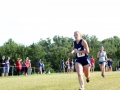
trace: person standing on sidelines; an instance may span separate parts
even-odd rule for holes
[[[113,62],[111,58],[109,58],[108,61],[108,71],[112,71],[112,68]]]
[[[31,75],[32,71],[31,62],[30,58],[28,61],[29,62],[28,71],[27,70],[28,75]]]
[[[69,57],[66,62],[67,73],[70,73],[70,62]]]
[[[29,63],[28,59],[29,61],[29,57],[26,57],[25,62],[24,60],[24,64],[25,68],[24,66],[25,74],[26,77],[28,74]]]
[[[37,73],[42,74],[42,63],[41,58],[38,62],[38,68],[39,72]]]
[[[79,31],[75,31],[74,34],[75,40],[73,44],[73,49],[69,55],[70,57],[74,52],[76,54],[75,67],[77,72],[79,84],[80,84],[80,89],[78,90],[84,90],[84,85],[83,72],[86,78],[86,81],[89,82],[90,80],[90,62],[88,58],[89,48],[87,43],[86,40],[85,41],[82,37],[82,35]]]
[[[97,58],[99,58],[99,65],[101,72],[101,76],[104,77],[105,77],[105,66],[107,58],[107,54],[104,50],[104,47],[102,46],[101,45],[100,50],[97,54]]]
[[[2,72],[1,76],[4,77],[5,75],[5,56],[2,56],[2,60],[0,60],[1,68],[2,68]]]
[[[6,61],[5,59],[5,76],[8,76],[10,68],[10,60],[9,62],[10,58],[9,56]]]
[[[90,72],[94,72],[95,64],[95,62],[93,56],[91,56],[90,60],[91,66],[90,70],[92,71]]]
[[[21,58],[17,58],[17,59],[14,63],[14,64],[16,68],[16,73],[18,77],[20,74],[21,69],[22,67],[21,63],[22,59]]]
[[[45,66],[43,61],[41,62],[42,64],[42,73],[45,74]]]
[[[65,65],[64,58],[63,58],[60,63],[60,67],[61,67],[63,73],[65,73]]]
[[[118,60],[118,69],[116,70],[120,71],[120,60]]]
[[[74,63],[73,58],[70,62],[70,71],[73,72],[74,72]]]

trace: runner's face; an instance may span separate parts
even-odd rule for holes
[[[99,49],[102,51],[105,49],[102,47]]]
[[[75,40],[79,40],[80,38],[80,37],[79,33],[75,32],[74,35]]]

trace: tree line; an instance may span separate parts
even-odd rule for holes
[[[32,45],[27,46],[20,44],[15,43],[12,39],[10,39],[1,46],[0,47],[0,56],[2,57],[3,55],[7,57],[8,55],[11,59],[10,61],[12,66],[17,57],[24,59],[25,57],[29,57],[31,61],[31,63],[33,67],[37,67],[37,63],[40,59],[45,62],[44,63],[46,68],[46,71],[49,70],[52,72],[59,72],[60,70],[60,62],[63,57],[66,61],[68,59],[66,58],[75,59],[75,55],[68,57],[68,53],[72,50],[73,46],[72,47],[74,39],[69,37],[58,36],[54,36],[53,39],[48,38],[44,40],[42,39],[39,40],[39,42],[31,44]],[[90,51],[90,54],[89,54],[91,57],[92,55],[95,60],[95,70],[98,71],[99,71],[98,61],[97,57],[97,53],[99,50],[100,46],[104,46],[106,52],[108,57],[112,58],[113,62],[114,62],[113,67],[113,69],[114,71],[117,66],[117,63],[120,57],[120,38],[118,36],[114,36],[110,38],[105,39],[101,41],[99,41],[97,37],[93,35],[91,36],[87,35],[83,35],[83,37],[88,43]]]

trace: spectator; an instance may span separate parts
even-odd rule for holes
[[[108,71],[112,71],[112,68],[113,62],[111,58],[109,58],[108,61]]]
[[[43,74],[45,70],[45,66],[43,61],[41,62],[42,64],[42,72]]]
[[[64,72],[65,74],[65,66],[64,59],[62,59],[60,65],[63,73]]]
[[[95,66],[95,62],[93,56],[91,56],[90,60],[91,66],[90,70],[92,71],[90,72],[94,72]]]
[[[118,62],[118,69],[120,72],[120,59]]]
[[[3,78],[5,74],[5,56],[2,56],[2,60],[0,61],[2,70],[2,74],[1,74]]]
[[[24,66],[26,66],[24,68],[25,72],[25,76],[27,76],[28,72],[27,74],[28,71],[29,63],[28,59],[29,61],[29,58],[27,56],[24,62]]]
[[[19,77],[20,73],[22,67],[21,63],[22,59],[18,58],[17,59],[14,64],[16,68],[16,72]]]
[[[74,72],[74,63],[73,58],[70,63],[70,71],[73,72]]]
[[[42,74],[42,69],[41,58],[38,62],[38,66],[39,74]]]
[[[29,64],[28,71],[28,75],[31,75],[32,70],[31,65],[31,60],[28,60]]]
[[[5,59],[5,76],[8,76],[10,67],[10,61],[9,63],[10,57],[8,57],[6,61]]]
[[[69,57],[66,62],[67,72],[68,74],[70,71],[70,64]]]
[[[25,71],[24,67],[25,69],[24,61],[26,60],[22,61],[22,67],[21,72],[22,70],[22,75],[26,74],[25,73]]]

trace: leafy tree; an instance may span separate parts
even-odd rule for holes
[[[11,66],[17,57],[22,58],[23,60],[27,57],[29,57],[31,61],[33,67],[35,66],[37,69],[37,64],[40,59],[44,62],[46,69],[46,71],[51,70],[53,72],[59,72],[60,70],[60,62],[62,58],[64,58],[66,62],[67,58],[71,58],[70,59],[70,60],[75,58],[74,55],[70,57],[68,55],[68,54],[73,48],[73,38],[66,37],[60,36],[54,36],[53,39],[47,38],[46,40],[40,39],[39,42],[31,44],[32,45],[26,46],[19,44],[15,43],[12,39],[9,39],[6,43],[5,41],[4,45],[0,46],[0,56],[6,55],[4,56],[8,57],[7,56],[11,57]],[[116,36],[114,36],[110,38],[104,39],[103,41],[99,41],[97,37],[94,35],[91,36],[87,35],[83,35],[83,37],[87,42],[90,49],[90,51],[89,55],[94,57],[95,59],[95,63],[96,67],[95,70],[99,70],[98,60],[97,57],[97,53],[99,50],[100,46],[104,46],[107,53],[108,57],[112,58],[114,63],[113,67],[114,71],[117,65],[118,59],[120,59],[119,54],[120,56],[120,38]]]

